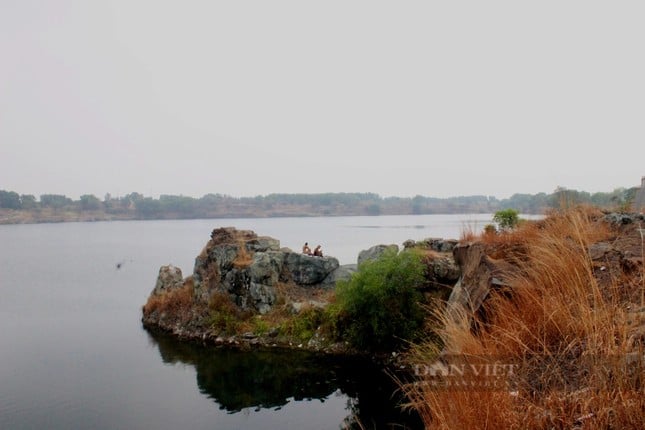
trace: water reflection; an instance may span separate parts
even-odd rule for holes
[[[269,409],[279,409],[291,402],[304,402],[317,399],[323,402],[333,396],[341,395],[347,398],[348,417],[331,428],[406,429],[419,429],[423,427],[415,414],[401,411],[397,404],[402,400],[393,394],[396,388],[389,377],[381,370],[365,360],[343,357],[324,357],[304,351],[238,351],[177,341],[167,335],[149,332],[151,340],[158,348],[163,361],[172,364],[179,363],[194,366],[197,374],[197,384],[200,392],[212,399],[220,408],[232,414],[242,411]]]

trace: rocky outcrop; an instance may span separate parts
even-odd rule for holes
[[[299,286],[312,287],[323,287],[333,285],[337,280],[350,278],[352,272],[351,268],[341,266],[335,257],[318,257],[301,254],[280,248],[280,243],[277,239],[258,235],[252,231],[229,227],[212,230],[211,238],[200,254],[196,258],[192,276],[195,301],[206,305],[215,293],[228,295],[233,303],[243,310],[257,311],[262,314],[268,312],[275,303],[277,298],[276,286],[280,283],[293,283]],[[153,295],[183,285],[180,269],[173,266],[163,266],[160,271]]]
[[[326,277],[323,281],[323,285],[335,286],[338,281],[343,280],[349,280],[353,274],[357,271],[357,264],[348,264],[346,265],[342,265],[340,266]]]
[[[435,290],[448,289],[452,289],[459,279],[461,275],[461,270],[451,253],[428,253],[424,259],[427,268],[426,273],[427,286],[431,289]]]
[[[181,287],[184,285],[184,281],[181,269],[172,265],[167,265],[160,268],[155,287],[150,295],[160,295]]]
[[[427,238],[420,241],[408,240],[403,243],[404,248],[417,248],[431,250],[436,252],[447,253],[451,253],[455,247],[458,243],[458,241],[453,239],[431,238]]]
[[[419,241],[409,240],[403,242],[404,249],[417,249],[423,251],[425,255],[424,261],[427,267],[426,274],[427,283],[426,290],[431,290],[437,292],[442,293],[433,295],[443,299],[444,293],[446,289],[451,290],[460,278],[462,272],[453,255],[453,250],[458,243],[455,239],[427,238]]]
[[[604,216],[604,220],[612,224],[617,225],[623,225],[635,223],[636,224],[645,222],[645,214],[625,213],[620,213],[612,212]]]
[[[181,270],[171,265],[161,267],[155,288],[143,310],[143,323],[145,327],[162,330],[181,338],[213,342],[217,345],[301,345],[288,336],[288,324],[261,328],[276,315],[294,317],[302,313],[307,318],[316,318],[316,313],[326,306],[334,295],[331,290],[340,280],[348,280],[358,270],[359,264],[340,265],[336,258],[311,256],[280,247],[280,242],[270,237],[259,236],[252,231],[228,227],[213,230],[210,239],[196,258],[192,274],[183,279]],[[461,272],[450,252],[440,252],[433,249],[448,249],[438,242],[423,242],[422,246],[426,268],[426,282],[419,286],[425,296],[445,300]],[[317,330],[313,330],[314,336],[307,345],[308,349],[335,351],[346,350],[348,345],[323,339]],[[400,248],[396,245],[377,245],[360,253],[358,260],[361,264],[367,261],[377,259],[389,250],[396,253]],[[254,330],[263,331],[266,335],[250,333],[240,334],[226,324],[232,319],[234,323],[254,324]],[[270,317],[264,316],[274,308],[278,311]]]

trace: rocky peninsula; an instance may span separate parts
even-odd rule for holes
[[[225,227],[214,229],[208,242],[196,258],[193,273],[185,278],[179,268],[169,265],[160,268],[156,285],[143,309],[143,323],[146,328],[167,332],[179,338],[240,348],[261,347],[276,347],[299,348],[330,353],[356,353],[349,344],[330,338],[317,325],[318,313],[334,300],[334,289],[337,281],[348,280],[362,263],[378,259],[386,251],[398,252],[400,247],[395,244],[379,244],[360,252],[356,264],[341,265],[334,256],[316,257],[280,247],[279,239],[259,235],[252,231]],[[402,248],[419,248],[424,253],[425,281],[419,288],[426,297],[440,297],[446,300],[461,273],[453,258],[453,250],[458,244],[457,240],[428,239],[417,242],[410,240],[402,244]]]
[[[182,339],[241,348],[256,347],[274,347],[299,348],[332,353],[352,353],[352,346],[328,336],[319,326],[320,312],[333,302],[336,282],[349,280],[363,262],[376,260],[387,250],[397,252],[401,249],[415,249],[423,253],[424,281],[418,288],[423,294],[425,304],[437,298],[444,302],[445,315],[460,318],[462,314],[475,315],[492,291],[504,290],[512,277],[521,270],[521,260],[502,258],[506,245],[492,244],[484,240],[463,240],[432,238],[419,241],[408,240],[402,244],[378,244],[359,253],[356,264],[341,265],[333,256],[316,257],[281,247],[278,239],[231,227],[215,228],[209,240],[196,258],[192,274],[185,277],[179,268],[169,265],[160,267],[156,284],[143,308],[143,325],[150,330],[160,330]],[[588,251],[593,261],[603,261],[614,266],[612,273],[621,272],[642,265],[639,248],[641,244],[638,226],[644,216],[612,213],[597,221],[625,231],[628,239],[612,243],[603,241],[590,245]],[[606,276],[610,271],[604,269],[597,274]]]

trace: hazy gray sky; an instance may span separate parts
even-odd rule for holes
[[[312,1],[0,0],[0,188],[29,194],[60,193],[76,198],[83,193],[121,195],[134,191],[147,195],[180,194],[198,197],[211,192],[247,197],[272,193],[374,192],[384,196],[445,196],[484,194],[503,198],[515,193],[551,192],[558,186],[593,192],[639,185],[645,166],[645,2],[639,1]]]

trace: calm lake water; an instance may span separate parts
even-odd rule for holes
[[[208,240],[212,228],[231,226],[278,238],[282,245],[298,250],[306,240],[311,245],[321,244],[326,255],[336,256],[342,264],[355,263],[359,252],[379,243],[388,244],[431,237],[458,238],[463,228],[482,230],[492,215],[426,215],[404,216],[104,222],[0,226],[0,429],[61,429],[84,428],[111,429],[343,429],[360,420],[365,429],[390,428],[393,422],[413,428],[419,424],[408,414],[400,414],[391,397],[393,387],[381,370],[362,362],[322,358],[299,352],[263,352],[243,353],[182,343],[144,331],[140,323],[141,309],[154,285],[159,266],[171,263],[182,268],[185,276],[191,273],[194,259]]]

